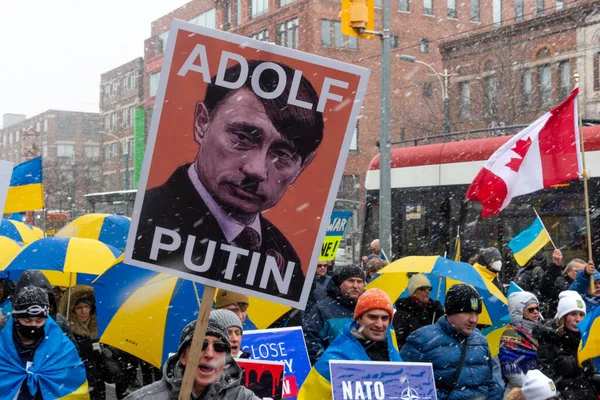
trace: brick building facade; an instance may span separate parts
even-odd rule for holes
[[[100,85],[100,112],[102,147],[102,168],[101,183],[102,191],[114,191],[131,189],[134,185],[134,169],[133,165],[134,155],[134,139],[135,109],[143,106],[144,61],[140,57],[102,74]]]

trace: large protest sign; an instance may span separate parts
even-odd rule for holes
[[[180,21],[174,21],[171,27],[161,73],[125,258],[127,263],[303,309],[307,299],[337,191],[369,76],[367,69]]]
[[[270,329],[244,332],[242,344],[242,349],[250,354],[250,358],[262,360],[279,361],[283,362],[285,366],[284,374],[283,399],[295,399],[301,386],[307,377],[311,367],[304,339],[303,330],[299,327],[290,328]]]
[[[264,400],[281,400],[283,391],[284,367],[284,363],[260,360],[238,359],[237,363],[243,370],[241,384],[251,390],[258,397]]]
[[[319,261],[327,261],[334,260],[338,249],[342,240],[346,228],[352,215],[352,211],[333,211],[330,218],[330,223],[322,246]]]
[[[408,399],[437,400],[432,364],[426,363],[401,363],[387,362],[345,361],[331,360],[330,365],[330,370],[333,400],[374,399]]]
[[[8,161],[0,160],[0,210],[4,210],[10,184],[11,176],[13,168],[13,163]]]

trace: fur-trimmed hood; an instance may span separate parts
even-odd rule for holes
[[[69,295],[68,290],[61,299],[59,307],[59,313],[67,317],[74,334],[80,336],[88,337],[92,339],[98,339],[98,331],[96,311],[96,305],[94,292],[92,286],[82,285],[77,285],[71,288],[70,301],[70,309],[67,314],[67,304]],[[89,299],[92,305],[91,306],[90,317],[88,321],[84,322],[77,317],[74,310],[79,300],[85,298]]]

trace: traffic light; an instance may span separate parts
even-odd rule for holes
[[[341,23],[343,34],[349,36],[356,36],[361,38],[370,39],[375,37],[371,34],[360,34],[359,29],[370,31],[374,31],[374,0],[342,0]]]

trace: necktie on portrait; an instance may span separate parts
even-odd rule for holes
[[[250,227],[245,227],[242,231],[236,238],[234,241],[239,247],[252,251],[258,252],[260,249],[261,240],[260,236],[256,230]]]

